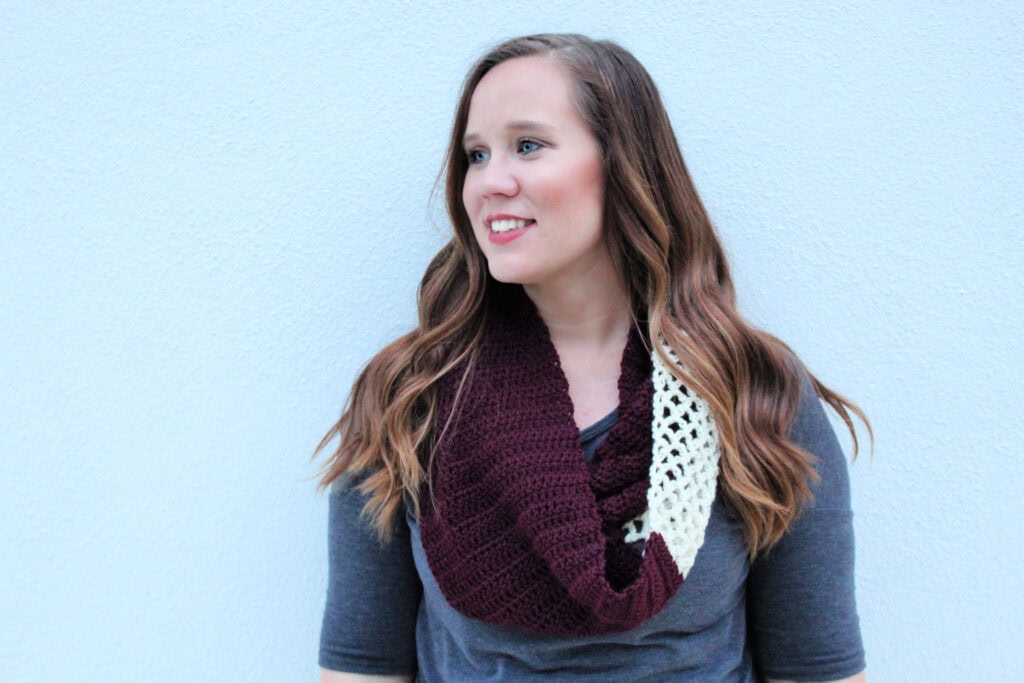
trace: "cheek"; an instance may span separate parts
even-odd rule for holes
[[[600,157],[596,154],[581,170],[580,177],[586,179],[585,181],[597,197],[603,197],[604,182],[604,166]]]
[[[566,196],[572,195],[577,211],[589,214],[597,212],[600,216],[603,212],[603,172],[600,166],[596,167],[590,164],[578,167],[575,173],[570,176],[572,179],[564,188]]]
[[[464,180],[461,195],[462,204],[471,221],[475,223],[476,209],[480,205],[476,201],[477,193],[474,192],[472,181],[468,175]]]

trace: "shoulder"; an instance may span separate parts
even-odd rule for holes
[[[846,458],[824,406],[815,389],[807,372],[799,369],[800,391],[798,409],[789,430],[788,436],[792,443],[813,456],[817,480],[810,483],[815,498],[808,507],[819,509],[848,509],[850,504],[848,475]]]
[[[752,654],[758,671],[767,678],[785,680],[834,680],[855,674],[864,669],[864,654],[855,599],[853,517],[846,460],[824,406],[807,374],[802,372],[799,408],[788,434],[792,442],[813,456],[817,479],[811,483],[813,497],[777,544],[759,555],[751,565],[747,586],[747,612]]]

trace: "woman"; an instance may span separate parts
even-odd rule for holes
[[[635,58],[616,44],[572,35],[542,35],[510,40],[482,57],[467,78],[455,117],[446,168],[447,203],[455,234],[430,265],[420,286],[418,328],[381,350],[356,380],[347,409],[323,442],[341,437],[321,483],[332,484],[330,528],[331,573],[321,643],[322,680],[648,680],[652,681],[863,680],[864,661],[852,589],[853,544],[845,463],[818,399],[828,402],[850,426],[856,407],[818,382],[780,341],[747,325],[738,314],[723,249],[695,190],[654,84]]]

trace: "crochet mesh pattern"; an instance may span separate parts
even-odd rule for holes
[[[656,353],[652,353],[654,395],[652,424],[653,454],[650,468],[647,511],[625,525],[627,542],[646,541],[654,531],[662,536],[681,575],[685,577],[694,564],[698,550],[702,546],[716,492],[720,448],[713,418],[707,403],[675,378]],[[666,352],[675,364],[680,362],[670,347],[664,345]]]

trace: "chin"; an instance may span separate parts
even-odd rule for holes
[[[521,275],[513,271],[492,269],[489,271],[492,278],[497,281],[506,284],[518,284],[522,285],[527,284],[527,279]]]
[[[537,273],[533,269],[520,267],[518,264],[495,262],[490,262],[488,266],[489,273],[494,280],[507,284],[516,284],[525,285],[535,281]]]

